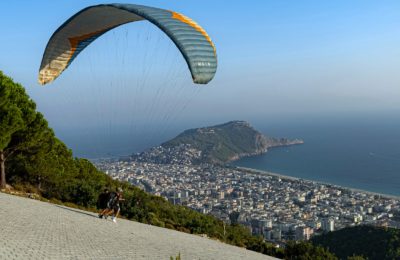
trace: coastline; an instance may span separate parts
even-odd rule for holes
[[[380,196],[385,198],[394,199],[400,200],[400,196],[393,195],[369,191],[350,187],[338,185],[321,181],[317,181],[313,180],[290,176],[277,173],[270,172],[268,171],[251,168],[238,166],[234,166],[235,168],[249,172],[253,174],[257,174],[266,175],[277,177],[294,181],[298,181],[301,180],[320,184],[325,185],[327,185],[354,192],[364,193],[370,195]]]
[[[265,154],[271,149],[275,148],[292,146],[304,144],[304,140],[298,138],[290,140],[285,138],[284,138],[280,140],[287,140],[283,143],[281,143],[268,146],[265,147],[260,150],[256,150],[255,152],[251,153],[247,153],[237,154],[229,158],[225,163],[231,163],[239,160],[245,158],[262,155]]]

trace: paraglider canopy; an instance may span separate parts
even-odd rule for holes
[[[217,67],[217,59],[216,50],[213,42],[204,29],[191,19],[177,12],[152,7],[130,4],[103,4],[88,7],[77,13],[69,19],[56,30],[50,39],[46,47],[42,60],[39,73],[39,83],[44,85],[53,81],[66,69],[79,54],[86,47],[100,36],[110,30],[124,24],[137,21],[146,20],[154,24],[166,34],[173,41],[184,57],[191,73],[194,83],[201,84],[207,84],[214,77]]]

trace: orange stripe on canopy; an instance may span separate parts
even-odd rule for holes
[[[184,23],[189,25],[201,33],[211,45],[212,46],[214,50],[214,54],[216,54],[216,49],[214,44],[209,36],[205,30],[199,25],[194,21],[188,17],[184,16],[184,15],[177,12],[171,11],[170,11],[172,14],[172,18],[180,21]]]

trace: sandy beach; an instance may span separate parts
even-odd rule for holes
[[[273,176],[285,179],[297,181],[301,180],[324,185],[327,185],[341,189],[348,190],[352,192],[364,193],[370,195],[374,195],[392,199],[400,200],[400,196],[398,196],[387,194],[380,193],[359,189],[343,186],[338,185],[324,182],[307,179],[295,177],[290,176],[261,170],[251,168],[243,167],[236,166],[236,168],[247,172],[253,174],[257,174]]]

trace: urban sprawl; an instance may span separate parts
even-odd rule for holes
[[[116,179],[126,181],[152,194],[163,197],[174,204],[183,205],[205,214],[210,214],[228,223],[240,223],[249,228],[254,235],[263,235],[266,240],[279,244],[289,240],[308,240],[311,236],[352,226],[363,224],[400,228],[398,220],[400,209],[400,200],[366,192],[353,190],[337,186],[261,172],[240,168],[209,165],[173,164],[162,164],[125,160],[104,160],[96,163],[97,167]]]

